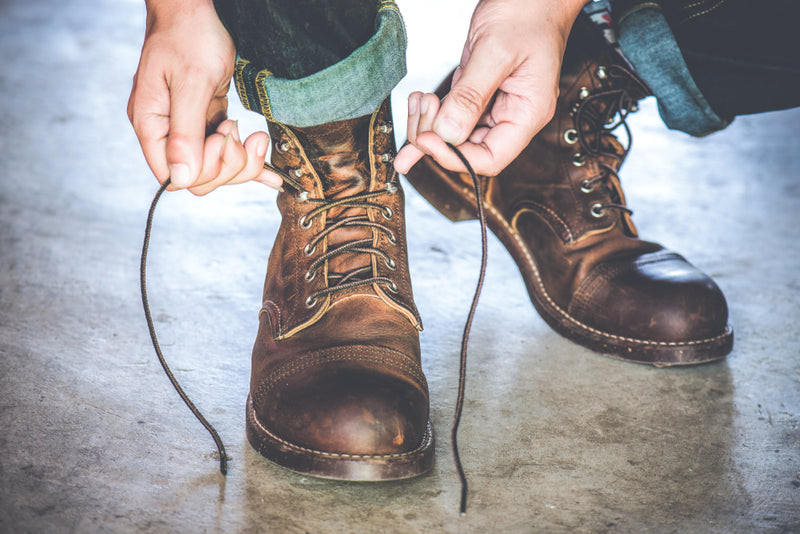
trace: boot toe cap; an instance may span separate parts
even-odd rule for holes
[[[370,456],[398,454],[414,450],[424,441],[428,427],[428,398],[425,389],[399,372],[376,369],[371,359],[364,361],[355,356],[352,361],[320,362],[316,365],[300,369],[273,382],[266,381],[253,396],[254,409],[259,422],[271,433],[283,441],[298,447],[332,454]]]
[[[728,309],[723,293],[712,279],[675,253],[663,250],[632,258],[610,261],[597,265],[575,293],[570,306],[570,316],[598,330],[617,336],[658,344],[688,344],[708,341],[728,333]]]

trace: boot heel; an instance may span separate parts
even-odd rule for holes
[[[443,215],[453,222],[474,220],[478,218],[476,204],[471,201],[472,195],[467,199],[461,190],[468,187],[458,180],[454,182],[450,173],[438,165],[432,158],[425,156],[406,174],[406,178],[415,189]],[[453,172],[452,176],[459,176]]]

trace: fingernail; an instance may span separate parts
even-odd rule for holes
[[[231,138],[231,132],[229,132],[229,133],[225,135],[222,145],[221,144],[220,156],[223,156],[227,145]]]
[[[283,182],[280,178],[273,174],[265,170],[261,173],[256,180],[278,190],[282,190],[282,186]]]
[[[238,128],[238,119],[236,122],[235,120],[231,128],[230,132],[236,141],[240,141],[240,134]]]
[[[256,148],[256,153],[259,157],[264,158],[266,157],[267,147],[268,149],[268,143],[269,139],[265,137],[258,141]]]
[[[191,179],[189,167],[185,164],[179,163],[169,165],[170,177],[171,183],[177,187],[181,188],[188,187]]]
[[[420,107],[420,113],[423,114],[427,113],[427,112],[429,108],[429,103],[427,99],[423,98],[421,98]]]
[[[455,144],[460,142],[462,133],[461,127],[449,118],[442,118],[433,125],[434,132],[438,134],[444,141]]]
[[[418,98],[415,96],[410,96],[408,100],[408,111],[409,115],[413,115],[417,113],[418,111],[418,103],[419,105]]]

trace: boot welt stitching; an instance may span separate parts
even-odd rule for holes
[[[533,213],[537,211],[532,208],[537,208],[550,214],[556,222],[557,221],[562,226],[564,230],[569,242],[575,242],[574,236],[568,226],[558,215],[554,210],[534,201],[526,201],[523,205],[515,214],[513,218],[515,224],[520,215],[525,211]],[[544,221],[556,234],[560,233],[554,228],[549,219],[544,219]]]
[[[263,306],[259,313],[259,318],[262,314],[266,313],[271,325],[273,328],[273,330],[277,330],[278,335],[281,335],[283,330],[281,315],[281,311],[280,307],[276,305],[273,301],[267,301],[263,303]],[[278,316],[276,318],[278,324],[274,325],[272,322],[272,317],[273,313]]]
[[[377,455],[335,453],[308,448],[287,441],[275,435],[261,424],[254,412],[252,419],[259,430],[274,440],[280,443],[288,448],[298,452],[310,453],[316,455],[332,458],[347,459],[379,459],[402,458],[416,455],[430,446],[433,434],[430,421],[427,421],[425,432],[418,446],[413,450],[400,453],[396,453]]]
[[[636,339],[612,334],[598,330],[575,319],[562,309],[549,295],[544,285],[535,261],[518,232],[510,226],[499,211],[492,204],[484,203],[484,205],[506,229],[521,248],[528,264],[534,273],[536,283],[547,302],[563,317],[580,328],[605,338],[643,345],[663,346],[667,347],[688,346],[707,344],[716,342],[730,335],[730,326],[726,327],[725,332],[712,338],[681,342],[670,342]],[[467,194],[474,203],[475,199],[473,194]]]

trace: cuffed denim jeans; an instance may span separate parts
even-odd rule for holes
[[[262,114],[269,120],[300,127],[310,126],[359,117],[374,112],[406,73],[406,37],[404,23],[394,0],[350,0],[335,2],[310,1],[304,6],[295,0],[287,0],[295,5],[291,11],[273,10],[268,0],[241,0],[241,4],[259,4],[267,7],[263,30],[250,27],[245,13],[245,19],[224,20],[238,45],[238,57],[235,75],[236,88],[244,107]],[[238,43],[248,42],[243,35],[255,31],[263,31],[263,39],[287,38],[289,43],[263,51],[251,46],[244,50]],[[311,20],[330,20],[332,28],[326,32],[321,27],[315,36],[302,21],[307,18]],[[225,11],[218,6],[218,10],[225,19]],[[319,70],[308,69],[308,65],[316,65]],[[281,28],[281,32],[273,32],[270,28]],[[371,31],[362,31],[366,23]],[[295,39],[296,34],[304,35],[302,39]],[[342,13],[353,13],[350,18]]]
[[[620,47],[637,72],[651,86],[666,126],[700,137],[725,127],[736,115],[800,106],[800,32],[794,28],[800,18],[800,2],[793,0],[658,0],[612,0]],[[269,120],[301,127],[354,118],[373,112],[405,74],[406,35],[399,9],[393,0],[217,0],[217,9],[235,40],[239,56],[235,76],[236,88],[245,107],[264,115]]]

